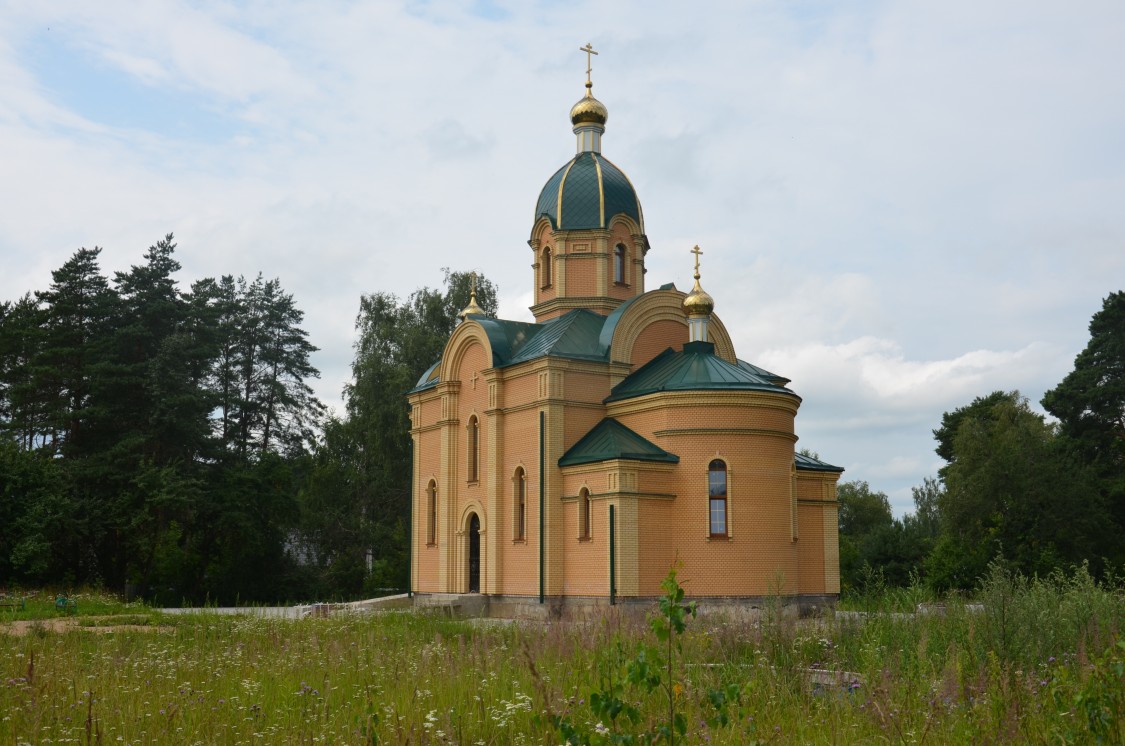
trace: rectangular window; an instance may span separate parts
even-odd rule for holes
[[[715,459],[709,464],[708,473],[709,515],[710,536],[715,537],[727,537],[727,468],[725,462],[719,459]]]
[[[710,501],[710,534],[713,536],[726,536],[726,498],[712,498]]]

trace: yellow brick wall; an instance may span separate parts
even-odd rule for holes
[[[607,596],[609,592],[608,543],[608,502],[604,499],[592,499],[591,504],[591,536],[589,540],[579,540],[579,504],[576,499],[564,503],[564,519],[566,527],[566,544],[563,592],[569,595],[598,596]]]
[[[680,349],[689,339],[688,326],[676,320],[665,319],[649,324],[634,343],[629,358],[636,370],[670,347]]]
[[[453,379],[411,397],[416,451],[414,495],[414,586],[421,592],[463,591],[466,580],[464,517],[468,506],[482,515],[482,584],[485,593],[534,596],[539,592],[540,538],[547,558],[547,593],[604,597],[609,591],[608,507],[613,504],[617,512],[617,575],[619,595],[658,595],[660,582],[677,557],[682,564],[681,579],[692,596],[728,596],[838,592],[838,558],[834,493],[836,474],[793,477],[794,417],[798,404],[792,397],[758,392],[677,392],[600,405],[610,389],[609,365],[549,359],[493,371],[486,347],[463,342]],[[557,459],[607,414],[681,459],[675,466],[622,461],[559,469]],[[728,465],[728,539],[708,537],[707,464],[718,456]],[[679,347],[687,337],[684,324],[662,317],[641,330],[632,346],[633,370],[668,346]],[[539,411],[547,412],[546,536],[539,537]],[[480,419],[480,478],[475,485],[467,481],[466,425],[471,414]],[[426,547],[426,485],[436,479],[441,506],[437,547]],[[515,541],[515,474],[518,466],[526,472],[527,528],[525,541]],[[584,487],[592,493],[590,539],[579,539],[579,491]],[[796,499],[797,536],[792,531]]]

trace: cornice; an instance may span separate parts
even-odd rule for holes
[[[731,428],[702,427],[698,428],[681,428],[658,430],[654,431],[653,437],[692,435],[753,435],[779,438],[790,441],[795,443],[799,438],[794,433],[756,428]]]
[[[755,390],[703,390],[661,391],[607,403],[607,415],[613,417],[668,408],[730,407],[776,409],[796,416],[800,403],[796,395]]]

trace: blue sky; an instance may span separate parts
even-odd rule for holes
[[[800,443],[889,494],[898,514],[911,508],[910,489],[939,467],[930,433],[944,412],[997,389],[1019,389],[1035,402],[1070,369],[1103,296],[1125,286],[1125,12],[1121,2],[672,3],[668,2],[472,3],[0,2],[0,299],[47,287],[51,273],[79,247],[100,245],[106,274],[140,261],[144,249],[171,230],[178,238],[183,281],[224,274],[277,277],[305,312],[324,401],[338,408],[350,361],[354,318],[361,293],[439,285],[443,266],[481,271],[500,285],[503,317],[529,319],[532,262],[526,242],[538,189],[574,152],[567,112],[583,91],[586,41],[594,43],[594,91],[610,110],[603,152],[628,174],[642,198],[650,243],[648,284],[690,283],[692,245],[703,246],[703,281],[743,358],[785,375],[805,401],[797,420]]]

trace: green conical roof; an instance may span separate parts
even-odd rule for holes
[[[757,390],[783,393],[799,399],[792,391],[776,382],[779,377],[768,377],[755,372],[748,366],[732,364],[714,354],[714,344],[709,342],[688,342],[679,353],[670,348],[627,377],[614,387],[605,403],[663,391],[702,390]]]

